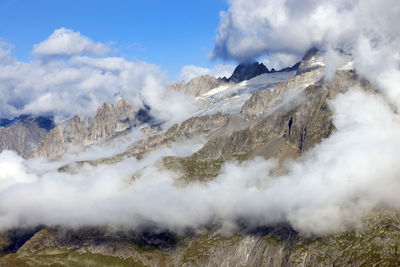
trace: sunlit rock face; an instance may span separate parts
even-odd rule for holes
[[[187,83],[186,84],[183,80],[181,83],[176,83],[172,85],[173,88],[179,91],[181,91],[187,94],[198,96],[202,95],[206,93],[212,89],[222,85],[226,84],[227,82],[221,79],[217,78],[207,75],[203,75],[203,76],[196,77],[192,79]]]
[[[120,100],[115,106],[109,103],[105,103],[97,110],[95,115],[92,120],[87,119],[81,120],[78,116],[74,116],[68,123],[66,126],[58,125],[45,136],[38,145],[36,151],[36,156],[42,156],[51,158],[59,156],[66,152],[68,145],[74,145],[82,148],[93,144],[107,141],[114,137],[127,131],[132,127],[140,123],[140,120],[148,120],[148,117],[144,116],[145,111],[134,107],[125,100]]]
[[[11,150],[16,152],[20,155],[25,158],[31,157],[34,151],[35,147],[46,134],[54,127],[54,123],[52,118],[48,117],[27,115],[21,115],[13,119],[0,119],[0,152],[4,150]]]
[[[28,121],[29,122],[20,122],[14,125],[2,128],[0,128],[0,152],[4,150],[11,150],[16,152],[24,158],[28,158],[32,156],[35,147],[38,143],[47,133],[46,129],[39,127],[37,123]]]

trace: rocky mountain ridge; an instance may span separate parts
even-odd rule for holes
[[[95,115],[90,122],[87,118],[82,121],[78,116],[74,116],[69,122],[67,126],[58,125],[54,128],[41,140],[37,146],[35,156],[53,158],[60,156],[67,151],[69,145],[77,146],[83,148],[95,143],[104,142],[127,132],[132,128],[144,122],[147,122],[152,119],[147,110],[135,108],[127,100],[120,100],[115,106],[109,103],[105,103],[97,110]]]
[[[277,71],[273,68],[270,70],[262,63],[255,62],[253,63],[243,63],[238,65],[235,69],[233,73],[230,78],[223,77],[222,80],[225,81],[229,82],[238,83],[255,77],[259,75],[267,73],[284,72],[296,71],[298,68],[300,64],[300,62],[294,64],[293,66],[287,67]]]
[[[280,72],[289,72],[296,71],[301,63],[299,62],[290,67],[287,67],[277,71],[273,67],[270,71],[263,63],[253,62],[255,63],[243,63],[238,65],[234,70],[232,74],[229,78],[224,77],[216,78],[209,75],[205,75],[193,78],[187,84],[183,81],[179,83],[175,83],[171,85],[172,88],[190,95],[199,96],[204,95],[212,89],[221,86],[231,86],[237,83],[244,81],[249,80],[260,75],[264,74]]]
[[[109,158],[102,158],[95,161],[88,161],[78,162],[81,164],[88,163],[96,165],[103,163],[113,164],[127,157],[140,157],[144,154],[150,152],[163,145],[169,144],[185,138],[189,138],[200,135],[210,141],[214,138],[220,142],[222,138],[243,131],[242,133],[253,132],[253,128],[248,128],[262,121],[260,115],[264,112],[267,107],[271,108],[278,107],[285,97],[294,92],[299,95],[302,92],[311,84],[316,84],[322,79],[324,72],[322,67],[309,72],[304,73],[289,79],[285,82],[278,83],[273,90],[263,90],[252,95],[244,104],[240,113],[235,115],[224,114],[219,112],[211,115],[205,115],[193,117],[179,124],[174,125],[164,133],[157,134],[146,139],[142,140],[135,144],[125,152]],[[169,168],[175,169],[172,165],[181,163],[171,162],[172,158],[168,158],[164,163]],[[207,151],[211,153],[216,150],[207,146],[199,151]],[[270,125],[268,129],[274,128],[281,129],[281,125],[278,121],[276,125]],[[249,152],[242,147],[237,147],[236,150],[245,154]],[[198,169],[195,170],[199,172],[196,176],[206,175]],[[275,114],[281,115],[282,110],[276,110]],[[214,168],[210,165],[205,165],[209,170]],[[321,94],[320,87],[314,90]],[[202,159],[206,159],[210,154],[202,156]],[[235,146],[238,144],[226,140]],[[254,136],[248,136],[249,139],[253,140]],[[288,146],[285,150],[293,151]],[[346,78],[353,79],[353,83],[356,82],[356,78]],[[273,152],[270,156],[276,156]],[[221,159],[220,163],[226,161]],[[258,113],[255,115],[255,108]],[[274,148],[279,148],[275,144]],[[259,126],[260,130],[263,127]]]
[[[92,144],[99,143],[110,140],[117,136],[125,134],[133,127],[153,120],[149,114],[149,107],[145,107],[141,109],[134,109],[126,100],[122,100],[114,106],[106,103],[100,107],[90,122],[88,118],[82,119],[77,116],[73,117],[66,125],[61,124],[55,125],[52,119],[47,117],[37,117],[29,115],[22,115],[12,120],[6,119],[2,119],[0,125],[2,130],[0,151],[7,149],[13,150],[27,158],[34,156],[38,157],[57,158],[64,154],[71,146],[80,149],[84,148]],[[212,89],[221,86],[229,87],[240,80],[250,79],[264,73],[274,73],[275,69],[270,71],[261,63],[256,63],[252,64],[239,64],[230,78],[216,78],[209,76],[201,76],[193,79],[188,83],[174,84],[172,88],[197,96],[203,95]],[[297,68],[298,63],[294,67],[281,69],[282,72],[291,71]],[[38,128],[34,128],[34,124],[38,124]],[[16,128],[12,126],[19,124]]]

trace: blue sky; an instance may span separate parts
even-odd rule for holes
[[[221,62],[211,62],[207,56],[214,47],[216,32],[219,22],[219,12],[228,8],[228,4],[223,0],[207,0],[195,1],[173,0],[166,1],[160,0],[132,1],[112,0],[81,1],[73,0],[0,0],[0,37],[10,43],[14,45],[13,53],[19,60],[28,61],[32,58],[32,46],[46,39],[55,29],[63,27],[77,31],[97,42],[112,43],[112,47],[116,49],[115,55],[121,55],[129,59],[137,59],[158,65],[164,70],[168,71],[170,79],[174,79],[179,73],[183,66],[191,64],[208,68]]]

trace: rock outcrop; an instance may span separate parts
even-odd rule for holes
[[[299,64],[296,74],[300,74],[314,70],[325,66],[324,59],[324,53],[320,52],[317,48],[313,47],[312,46],[305,54]]]
[[[208,75],[204,75],[191,79],[187,84],[183,81],[180,83],[173,84],[172,87],[177,90],[194,96],[200,96],[206,93],[212,89],[222,85],[226,85],[230,83],[226,81],[221,80],[223,79],[213,77]]]
[[[267,107],[270,109],[281,103],[284,98],[288,96],[288,94],[293,93],[295,97],[299,97],[299,93],[303,92],[306,87],[310,85],[318,82],[323,77],[324,73],[323,68],[318,68],[311,71],[300,74],[292,78],[290,78],[285,82],[279,84],[272,90],[264,90],[256,93],[251,96],[245,103],[242,108],[241,114],[251,119],[257,118],[263,114]]]
[[[23,122],[18,122],[17,124],[2,128],[0,128],[0,152],[4,150],[11,150],[16,152],[21,156],[25,158],[31,157],[34,151],[35,146],[40,142],[47,133],[46,129],[40,127],[36,122],[30,121]]]
[[[107,141],[127,131],[131,128],[141,123],[141,120],[147,120],[148,116],[143,115],[146,111],[137,109],[124,100],[120,100],[115,106],[106,102],[99,108],[91,121],[87,119],[81,120],[78,116],[74,116],[69,122],[67,126],[58,125],[45,136],[37,146],[36,151],[36,156],[41,156],[51,158],[60,156],[67,151],[69,145],[77,146],[82,148],[92,144]]]
[[[235,69],[232,75],[228,80],[228,81],[232,82],[237,83],[241,82],[245,80],[248,80],[262,74],[270,72],[266,66],[262,63],[253,62],[255,63],[245,64],[239,64]]]
[[[217,134],[218,130],[221,130],[228,125],[232,116],[220,113],[212,115],[207,115],[191,118],[179,124],[175,124],[166,131],[165,133],[155,134],[146,139],[141,140],[131,146],[124,152],[108,158],[101,158],[94,161],[80,161],[73,165],[75,169],[78,165],[89,164],[94,165],[103,164],[114,164],[122,160],[127,157],[132,157],[141,158],[146,153],[153,151],[163,145],[169,145],[175,142],[194,137],[204,137],[209,138]],[[70,166],[66,165],[59,169],[63,171],[69,171]]]

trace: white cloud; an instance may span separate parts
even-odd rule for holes
[[[163,84],[156,78],[152,76],[148,76],[144,87],[140,94],[141,98],[151,107],[151,112],[155,117],[170,122],[165,124],[170,126],[172,122],[173,123],[179,122],[192,116],[198,109],[198,107],[193,96],[187,95],[172,89],[167,90]]]
[[[178,81],[183,81],[187,82],[196,77],[202,76],[204,75],[208,75],[212,76],[216,78],[222,77],[226,77],[229,78],[232,74],[235,68],[235,66],[231,65],[217,65],[211,68],[212,69],[206,68],[205,68],[193,65],[187,65],[182,67],[180,74],[178,78]]]
[[[341,95],[330,104],[335,113],[334,122],[338,130],[330,137],[310,151],[301,159],[287,163],[287,174],[280,176],[268,175],[276,167],[277,161],[258,159],[241,163],[227,163],[218,177],[207,183],[195,182],[186,186],[178,185],[179,174],[159,169],[159,159],[167,155],[184,156],[191,154],[203,145],[203,141],[193,140],[156,150],[139,161],[131,157],[115,165],[87,166],[73,174],[57,172],[57,168],[64,163],[47,162],[42,159],[23,160],[14,153],[4,152],[0,154],[0,179],[2,186],[0,190],[0,229],[7,229],[18,226],[48,225],[87,226],[107,225],[132,229],[152,223],[157,227],[181,232],[188,227],[196,228],[212,223],[220,223],[230,231],[239,219],[246,222],[249,227],[287,222],[303,233],[330,233],[346,229],[350,226],[356,226],[365,215],[380,206],[400,208],[400,197],[398,193],[400,186],[400,166],[397,162],[400,155],[400,118],[382,97],[353,88],[348,93]]]
[[[182,68],[178,78],[178,81],[183,81],[187,82],[196,77],[197,77],[209,74],[210,70],[207,68],[200,67],[193,65],[186,65],[182,67]]]
[[[48,55],[63,54],[69,57],[49,57],[44,61],[40,59],[25,63],[19,61],[12,57],[10,49],[6,45],[0,46],[0,117],[12,117],[23,113],[48,114],[55,115],[58,121],[71,118],[75,114],[82,116],[93,116],[97,108],[105,102],[115,103],[121,98],[125,98],[140,108],[146,100],[151,101],[146,103],[156,110],[169,110],[169,119],[175,121],[178,117],[183,118],[190,115],[189,111],[184,109],[185,103],[192,111],[195,106],[190,99],[178,100],[183,105],[178,114],[171,114],[171,108],[180,104],[174,101],[180,97],[170,97],[168,102],[156,99],[168,94],[166,74],[157,66],[141,61],[129,61],[120,57],[93,57],[86,55],[76,55],[80,53],[91,54],[99,54],[100,48],[105,46],[99,43],[95,44],[87,38],[69,30],[59,29],[49,39],[36,46],[35,51]],[[144,100],[142,96],[150,94],[153,89],[157,91],[153,98]],[[155,83],[149,81],[156,81],[157,88],[151,88]],[[151,105],[158,104],[157,108]],[[178,91],[173,93],[179,95]]]
[[[266,54],[280,53],[300,56],[313,45],[325,49],[329,47],[335,48],[339,47],[348,50],[352,49],[359,36],[367,36],[369,40],[382,39],[381,36],[397,38],[399,30],[394,25],[400,24],[399,13],[399,5],[397,0],[367,0],[359,1],[337,0],[324,0],[320,1],[306,0],[301,1],[289,0],[231,0],[228,12],[222,12],[215,48],[211,56],[222,58],[231,58],[241,61],[251,60]]]
[[[224,65],[220,64],[213,67],[210,71],[209,75],[216,77],[216,78],[221,77],[225,77],[229,78],[232,74],[236,66],[230,65]]]
[[[47,39],[34,46],[33,52],[35,55],[46,56],[61,56],[63,55],[68,56],[84,54],[95,56],[103,55],[109,52],[110,48],[103,44],[98,42],[96,43],[86,37],[82,35],[78,32],[75,32],[69,29],[61,28],[55,30]]]
[[[275,70],[279,70],[286,67],[290,67],[292,66],[300,60],[299,57],[291,54],[279,53],[275,53],[266,57],[264,61],[263,62],[265,66],[269,69],[274,68]]]
[[[12,56],[12,45],[6,42],[1,40],[1,37],[0,39],[0,64],[2,65],[6,65],[10,64],[14,62],[14,58]]]

